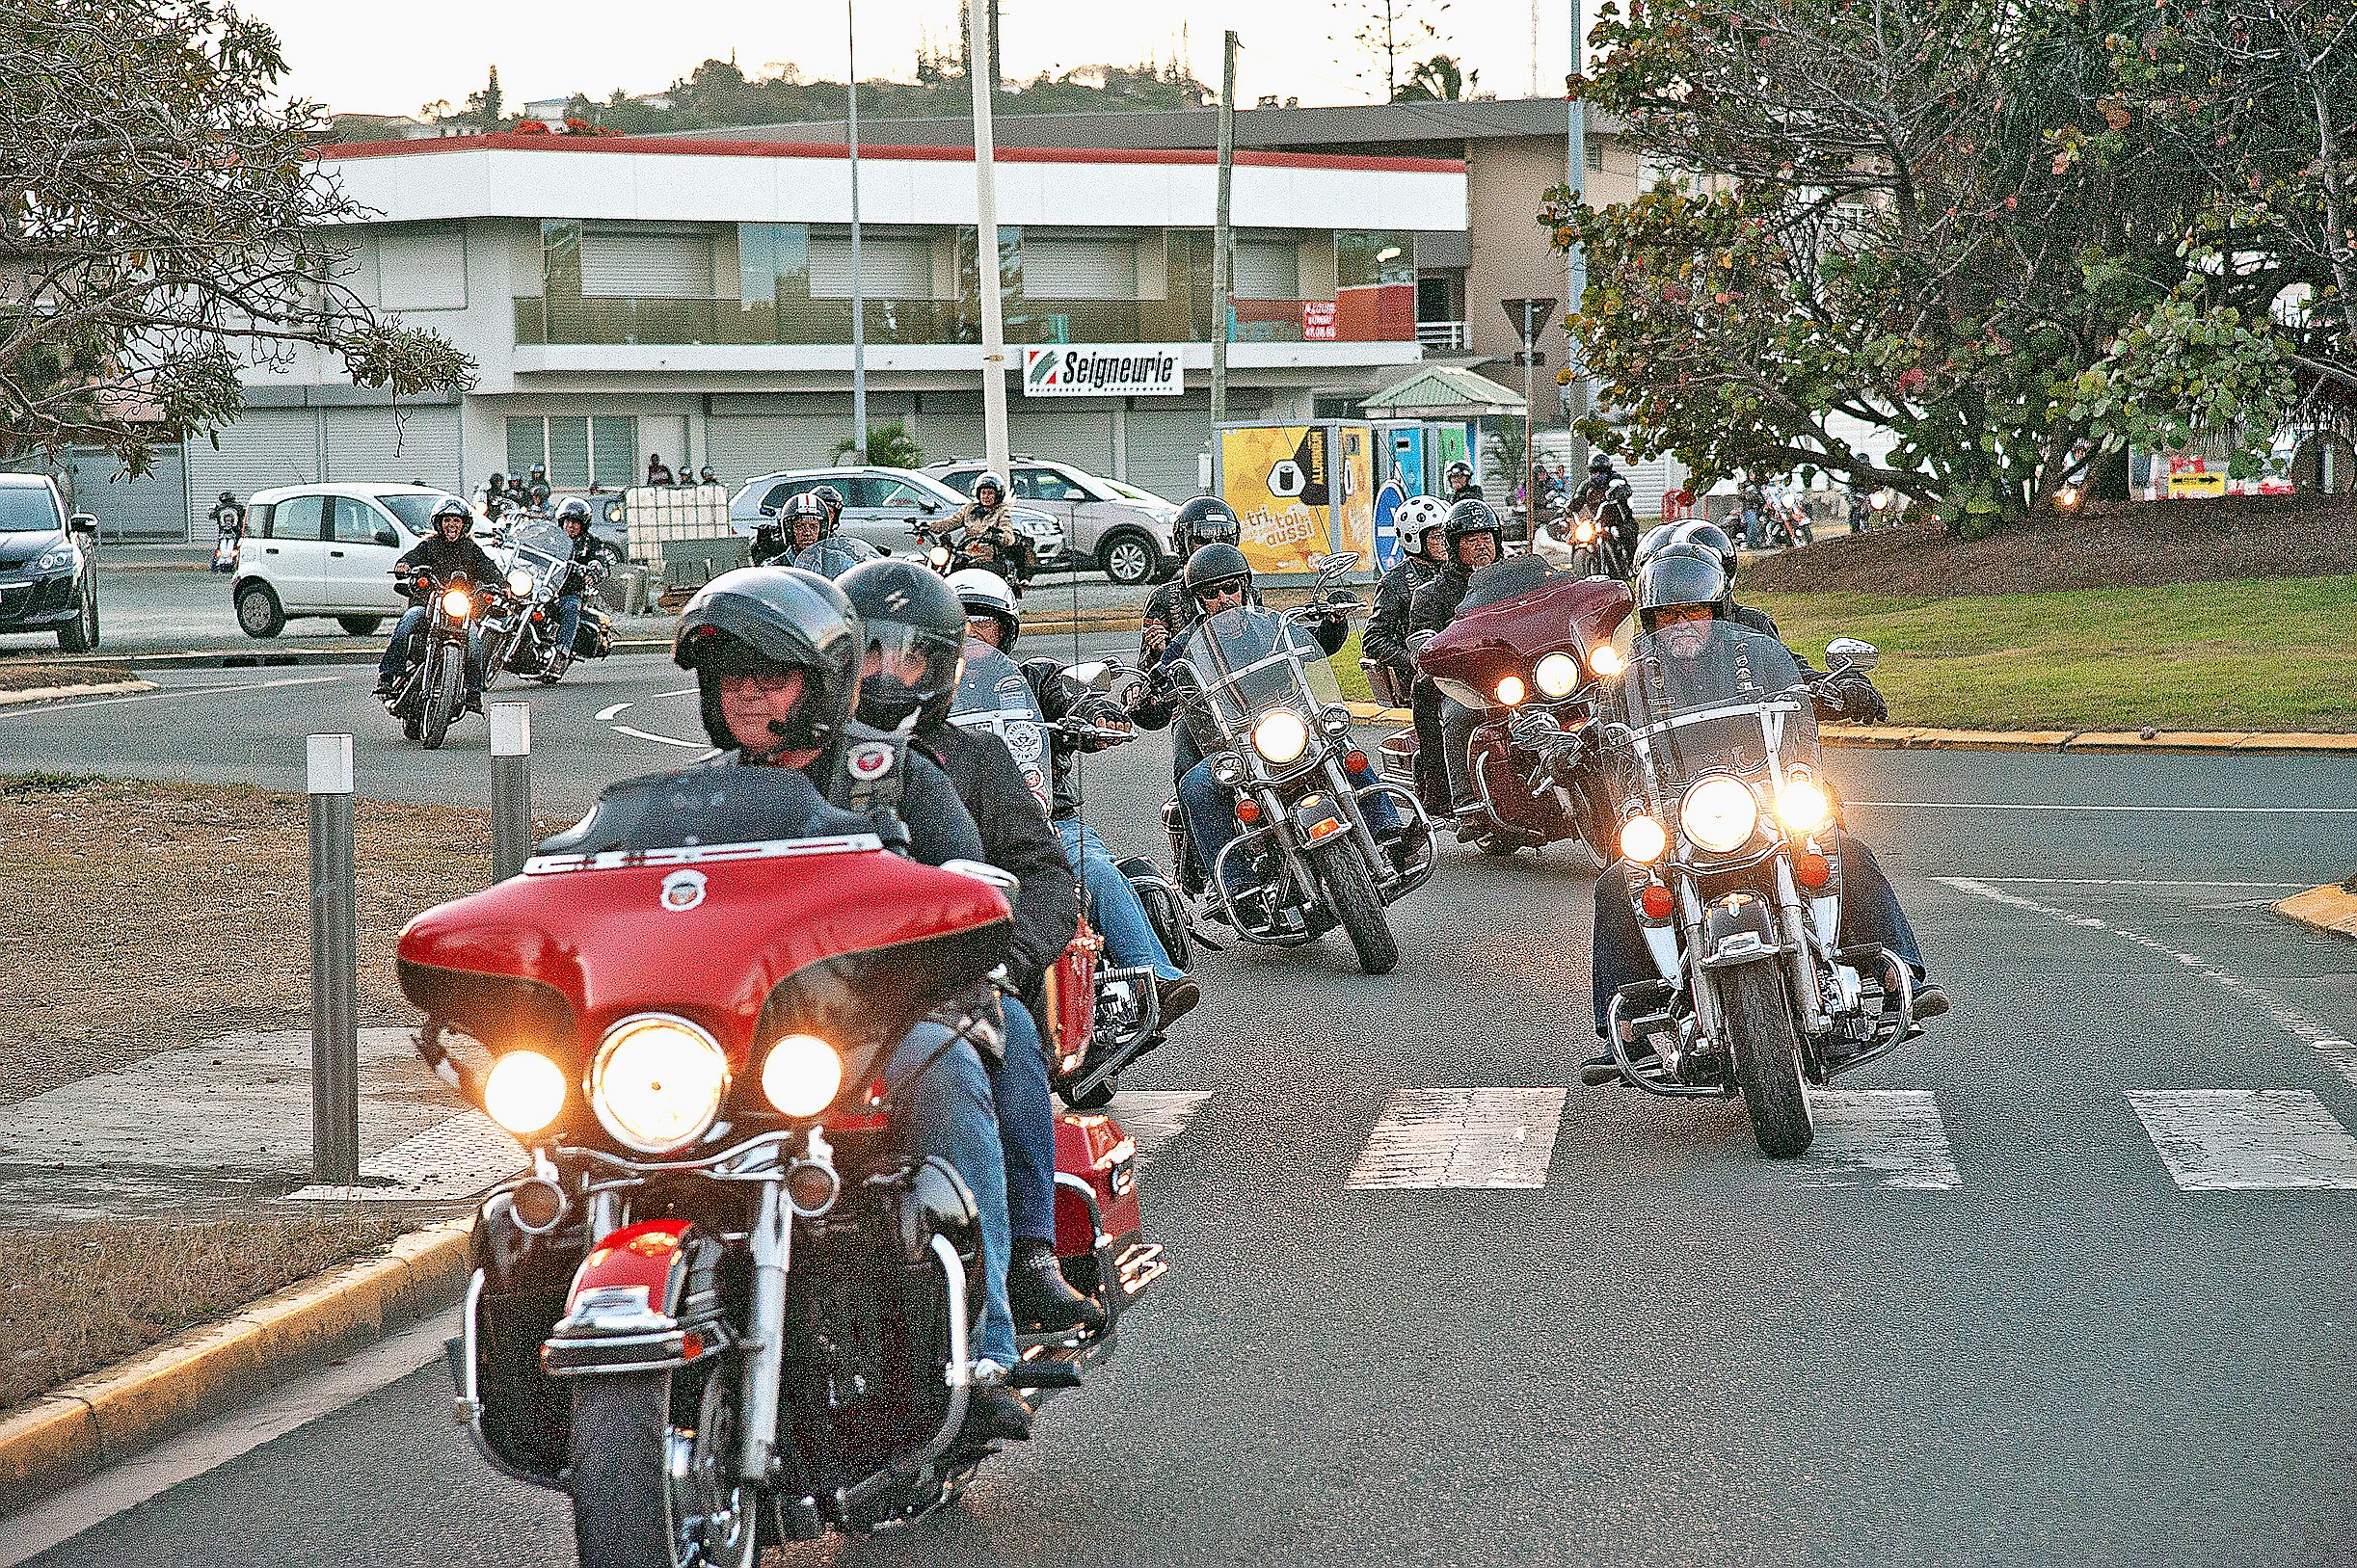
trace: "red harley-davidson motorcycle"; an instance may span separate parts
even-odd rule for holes
[[[532,1169],[482,1205],[453,1366],[460,1415],[488,1459],[509,1475],[570,1494],[584,1568],[744,1568],[762,1544],[902,1524],[952,1498],[989,1451],[958,1438],[976,1371],[970,1339],[981,1299],[979,1223],[971,1194],[947,1162],[900,1151],[904,1084],[883,1076],[897,1044],[921,1018],[957,1019],[946,1049],[987,1023],[946,1008],[983,979],[1004,951],[1012,917],[991,867],[924,867],[889,851],[869,819],[834,810],[795,770],[710,767],[620,784],[515,878],[418,916],[398,940],[399,982],[428,1019],[418,1045],[432,1066],[530,1150]],[[1068,1279],[1114,1318],[1165,1267],[1141,1230],[1131,1142],[1108,1117],[1066,1117],[1058,1129],[1058,1245]],[[1068,1388],[1112,1346],[1112,1326],[1094,1336],[1027,1337],[1010,1387]],[[490,1050],[489,1064],[442,1038],[453,1028]]]
[[[1597,681],[1619,674],[1623,656],[1613,642],[1634,604],[1627,583],[1554,571],[1537,554],[1508,556],[1473,575],[1455,621],[1437,632],[1413,640],[1419,671],[1458,703],[1484,713],[1468,743],[1468,771],[1483,816],[1475,843],[1496,856],[1565,840],[1576,843],[1598,869],[1613,858],[1611,784],[1581,768],[1560,779],[1564,742],[1594,720]],[[1415,789],[1418,736],[1412,727],[1386,737],[1380,749],[1382,770],[1390,781]],[[1424,804],[1435,815],[1446,815],[1450,802],[1430,798]]]

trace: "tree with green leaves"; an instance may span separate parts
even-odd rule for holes
[[[351,252],[338,229],[365,215],[310,158],[323,124],[313,104],[275,98],[283,65],[275,34],[220,0],[0,0],[0,460],[83,443],[107,448],[133,473],[146,471],[153,440],[218,429],[241,410],[240,372],[314,347],[335,354],[356,382],[408,395],[465,385],[473,364],[439,335],[376,314],[336,279]]]
[[[2117,79],[2154,15],[2127,0],[2025,8],[2001,0],[1808,0],[1753,11],[1712,0],[1656,0],[1637,22],[1608,4],[1592,39],[1598,64],[1574,89],[1621,119],[1647,160],[1677,173],[1624,203],[1590,209],[1554,191],[1540,221],[1585,251],[1590,286],[1568,325],[1615,419],[1588,418],[1581,431],[1612,450],[1673,451],[1702,474],[1817,472],[1931,503],[1967,533],[2021,516],[2110,444],[2218,434],[2263,440],[2293,393],[2268,279],[2204,259],[2187,241],[2205,188],[2118,103]],[[1895,439],[1879,458],[1872,430]]]
[[[1460,101],[1478,88],[1479,71],[1465,71],[1460,59],[1441,53],[1419,63],[1411,69],[1407,81],[1394,93],[1394,101]]]
[[[1441,42],[1439,19],[1449,9],[1448,0],[1332,0],[1334,10],[1342,14],[1348,27],[1347,37],[1355,44],[1366,62],[1358,72],[1363,77],[1379,77],[1387,102],[1402,98],[1402,76],[1418,51]]]
[[[486,87],[469,95],[465,111],[485,132],[500,128],[503,112],[503,96],[496,63],[490,66]]]
[[[874,465],[911,469],[922,467],[925,461],[925,454],[899,420],[870,426],[865,462]],[[858,442],[847,436],[837,442],[833,453],[838,463],[858,453]]]

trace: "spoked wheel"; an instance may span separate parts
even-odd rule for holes
[[[1748,964],[1727,971],[1718,988],[1735,1076],[1750,1115],[1760,1150],[1771,1158],[1791,1158],[1805,1153],[1813,1141],[1813,1122],[1800,1058],[1800,1043],[1781,972],[1767,964]]]
[[[442,744],[462,698],[463,663],[449,649],[438,649],[429,657],[420,738],[425,749],[439,749]]]
[[[1359,851],[1353,836],[1338,835],[1316,855],[1314,864],[1335,916],[1350,938],[1364,973],[1388,974],[1398,964],[1399,952],[1371,872]]]
[[[755,1553],[755,1498],[732,1474],[739,1439],[733,1366],[725,1357],[702,1373],[661,1371],[599,1375],[578,1378],[574,1391],[570,1484],[580,1568],[749,1568]]]

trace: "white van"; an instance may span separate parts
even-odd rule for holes
[[[291,618],[332,617],[352,636],[366,636],[408,606],[391,574],[396,561],[425,534],[433,510],[452,497],[446,492],[407,484],[325,483],[259,491],[248,502],[246,531],[239,547],[231,596],[240,626],[252,638],[275,638]]]

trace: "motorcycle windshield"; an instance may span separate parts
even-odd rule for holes
[[[1633,732],[1633,745],[1643,749],[1665,796],[1674,797],[1705,773],[1757,774],[1773,755],[1784,765],[1817,762],[1818,739],[1813,702],[1796,658],[1781,642],[1725,620],[1673,624],[1635,638],[1616,691],[1620,719]]]
[[[995,733],[1005,743],[1027,784],[1045,811],[1053,808],[1048,727],[1028,678],[1007,655],[987,644],[969,637],[964,648],[964,667],[951,704],[951,722],[957,727]]]
[[[631,780],[607,788],[582,823],[548,841],[521,875],[424,913],[398,939],[398,977],[412,1002],[497,1050],[527,1044],[584,1061],[617,1022],[644,1012],[676,1015],[706,1028],[739,1068],[784,1032],[812,1032],[845,1052],[886,1047],[924,1014],[978,982],[1004,957],[1012,927],[1006,901],[989,885],[958,873],[921,865],[883,848],[869,818],[830,807],[800,771],[723,764]]]
[[[1320,708],[1341,700],[1327,657],[1313,632],[1281,613],[1259,606],[1245,605],[1220,612],[1191,628],[1173,663],[1173,678],[1186,703],[1188,719],[1198,746],[1206,755],[1245,746],[1258,718],[1280,707],[1292,710],[1317,734]]]
[[[548,584],[572,560],[573,543],[560,525],[545,519],[526,518],[510,529],[506,536],[510,571],[523,570],[533,576],[536,586]]]

